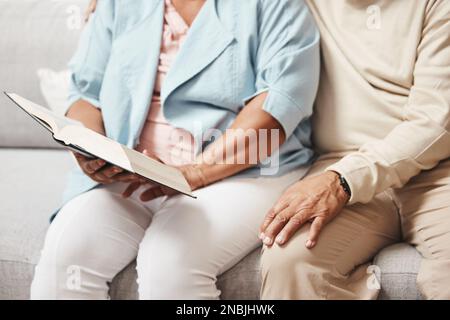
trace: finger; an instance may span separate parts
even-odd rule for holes
[[[313,221],[311,225],[309,234],[309,238],[306,243],[306,248],[311,249],[315,247],[317,243],[320,234],[322,230],[325,225],[325,218],[321,217],[316,217]]]
[[[285,197],[283,196],[276,204],[273,208],[273,209],[276,215],[277,214],[285,209],[290,205],[291,201],[287,201]]]
[[[153,155],[146,149],[145,149],[141,152],[148,157],[149,157],[159,162],[163,163],[163,161],[159,158],[154,155]]]
[[[181,193],[177,191],[167,187],[162,186],[164,187],[161,187],[162,191],[163,191],[164,195],[169,196],[173,196]]]
[[[86,160],[88,160],[86,159],[88,158],[83,155],[77,152],[72,152],[76,159],[81,161]]]
[[[107,177],[103,174],[103,173],[97,172],[93,174],[93,178],[97,181],[103,184],[110,184],[114,182],[114,180]]]
[[[166,195],[160,186],[156,186],[158,187],[153,187],[143,192],[140,196],[140,200],[144,202],[147,202],[162,196],[164,196]]]
[[[276,215],[273,220],[270,224],[266,229],[264,233],[265,236],[263,240],[263,243],[268,246],[272,246],[274,242],[275,239],[279,233],[285,226],[293,215],[292,208],[289,207],[287,208]]]
[[[141,184],[140,182],[134,182],[129,185],[122,194],[123,197],[125,198],[129,198],[134,192],[140,188]]]
[[[285,226],[280,232],[276,238],[275,241],[278,245],[282,245],[286,244],[299,229],[307,222],[302,213],[298,213],[294,216],[293,216]]]
[[[90,178],[94,181],[101,184],[110,184],[114,181],[108,179],[104,177],[93,175],[89,175]]]
[[[289,206],[289,203],[280,200],[280,201],[273,206],[266,215],[265,219],[260,227],[260,236],[259,236],[261,240],[264,240],[265,236],[264,232],[265,232],[267,228],[272,222],[275,218],[277,214],[285,209]]]
[[[85,162],[84,167],[85,171],[90,174],[92,174],[96,172],[101,168],[106,165],[106,162],[104,160],[100,159],[95,159],[97,160],[93,160]]]
[[[263,222],[261,226],[260,227],[260,234],[259,238],[262,240],[264,240],[265,236],[264,232],[266,231],[267,227],[271,224],[274,219],[276,215],[274,210],[275,209],[271,208],[268,213],[267,213]]]
[[[90,175],[91,178],[96,181],[103,184],[110,184],[114,182],[112,179],[105,175],[105,170],[109,169],[110,167],[111,166],[106,166],[105,169],[102,169],[98,170],[91,174]]]
[[[88,7],[86,11],[85,12],[85,21],[86,23],[89,19],[90,15],[94,12],[95,12],[96,6],[96,2],[98,1],[91,1],[91,2]]]
[[[124,172],[126,173],[121,173],[115,176],[114,175],[114,180],[125,183],[140,182],[141,184],[145,184],[146,181],[138,176],[132,173],[130,173]]]
[[[81,168],[84,169],[85,164],[90,161],[93,160],[81,154],[75,152],[73,153],[74,155],[76,160]]]
[[[110,179],[123,172],[123,169],[120,168],[116,166],[109,166],[98,172],[102,174],[107,178]]]

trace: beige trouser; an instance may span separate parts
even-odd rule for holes
[[[263,299],[376,299],[380,291],[370,284],[373,276],[368,268],[373,257],[382,248],[403,239],[417,248],[423,257],[417,281],[422,294],[428,299],[450,299],[450,160],[447,160],[431,171],[427,171],[414,178],[400,190],[390,190],[379,195],[369,203],[349,206],[322,231],[318,244],[313,250],[306,250],[305,245],[309,229],[308,225],[303,227],[285,247],[275,246],[269,249],[263,249],[262,270],[263,283],[261,295]],[[317,161],[309,175],[318,174],[331,164],[338,160],[330,156],[324,156]]]

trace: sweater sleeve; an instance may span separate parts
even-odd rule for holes
[[[350,154],[337,163],[327,169],[341,174],[347,181],[352,191],[351,204],[359,202],[366,203],[379,193],[391,188],[398,188],[403,186],[413,177],[417,175],[423,170],[431,169],[450,156],[450,5],[450,1],[444,0],[436,0],[427,13],[423,28],[421,41],[418,47],[416,64],[414,70],[414,82],[410,92],[408,102],[404,109],[404,121],[396,127],[383,139],[363,145],[357,152]]]

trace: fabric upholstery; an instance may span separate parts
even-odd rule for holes
[[[0,247],[0,299],[27,299],[35,265],[38,261],[51,212],[60,205],[67,173],[74,165],[67,152],[55,150],[1,149],[1,147],[26,147],[53,148],[57,146],[49,136],[2,94],[0,100]],[[88,0],[2,0],[0,4],[0,47],[2,51],[0,58],[0,90],[16,92],[33,101],[57,109],[63,93],[57,88],[67,88],[64,71],[77,43],[82,24],[82,16]],[[415,280],[421,257],[412,247],[400,244],[383,250],[374,261],[381,271],[382,299],[414,299],[420,297],[415,284]],[[259,273],[259,248],[217,280],[224,299],[257,299],[259,295],[260,280]],[[115,299],[137,299],[135,265],[132,264],[116,277],[111,288],[111,296]]]
[[[0,192],[2,199],[0,206],[0,299],[27,299],[29,295],[29,286],[33,276],[34,266],[38,261],[48,223],[48,219],[53,209],[60,205],[66,175],[75,163],[66,151],[50,150],[0,149]],[[383,250],[377,257],[373,263],[381,268],[382,299],[413,299],[421,297],[416,288],[415,280],[420,262],[420,256],[414,248],[404,244],[400,244]],[[260,284],[259,267],[259,248],[240,263],[218,278],[218,285],[222,292],[222,299],[258,299]],[[135,266],[133,263],[115,278],[110,292],[113,299],[137,299],[137,290]]]
[[[422,297],[417,289],[416,282],[417,274],[420,268],[421,256],[414,248],[405,244],[398,244],[382,250],[374,260],[374,265],[378,266],[382,272],[380,276],[381,278],[381,291],[379,299],[384,300],[420,300]]]
[[[88,0],[66,0],[62,1],[42,0],[7,0],[0,2],[0,47],[2,51],[0,58],[0,91],[8,91],[17,93],[39,104],[46,106],[47,104],[40,90],[40,82],[43,70],[61,71],[67,69],[67,63],[75,49],[83,23],[83,16]],[[57,147],[56,143],[25,114],[12,104],[2,93],[0,99],[0,147]]]

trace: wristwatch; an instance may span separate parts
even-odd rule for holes
[[[343,189],[347,194],[350,198],[352,194],[350,187],[348,183],[344,177],[340,174],[338,173],[339,178],[340,182],[340,184]]]

